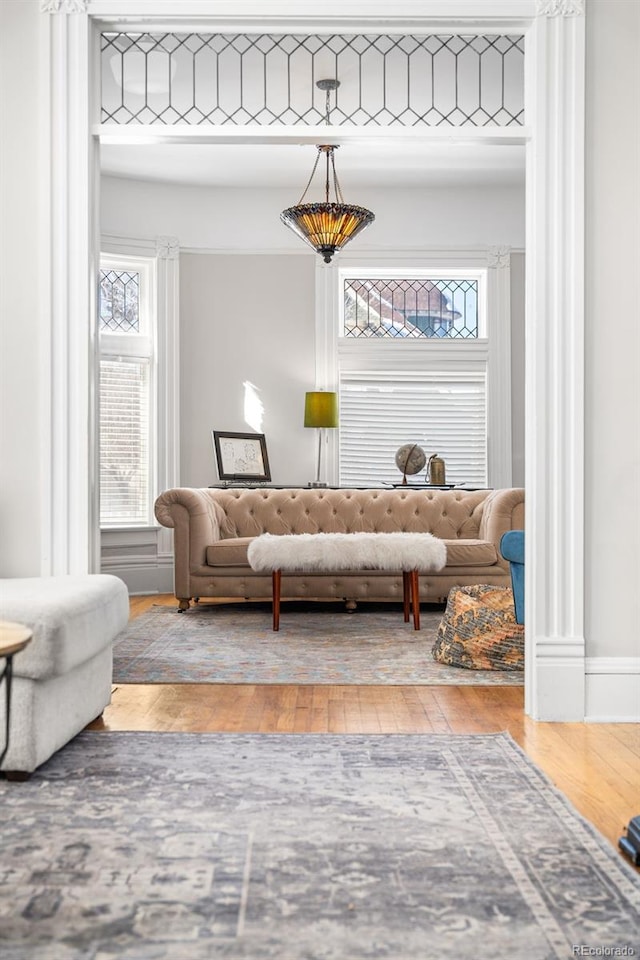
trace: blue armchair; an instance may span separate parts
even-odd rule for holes
[[[516,622],[524,625],[524,530],[511,530],[504,534],[500,541],[500,550],[502,555],[510,564],[510,568],[515,607]]]

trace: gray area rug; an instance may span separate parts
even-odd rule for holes
[[[339,604],[283,604],[279,632],[272,632],[271,603],[257,604],[201,605],[179,615],[175,607],[155,606],[131,622],[114,643],[114,683],[326,684],[365,685],[496,684],[523,685],[522,671],[469,670],[447,666],[434,661],[431,652],[444,608],[421,611],[421,630],[415,631],[411,622],[405,625],[400,604],[367,604],[351,615]]]
[[[630,867],[566,802],[507,735],[264,735],[90,732],[81,734],[24,783],[0,782],[2,865],[0,873],[0,956],[16,960],[379,960],[564,960],[575,955],[630,956],[640,951],[639,880]],[[600,949],[598,954],[575,954],[579,946]],[[624,955],[602,951],[626,948]]]

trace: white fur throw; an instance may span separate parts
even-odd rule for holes
[[[391,572],[417,570],[423,572],[439,571],[446,565],[446,547],[444,542],[428,533],[364,533],[329,533],[286,535],[263,534],[252,540],[248,548],[249,565],[258,572],[269,572],[276,570],[295,572],[330,572],[339,571],[382,570]]]

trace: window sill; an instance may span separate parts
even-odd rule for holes
[[[154,524],[147,525],[118,525],[100,526],[100,533],[143,532],[151,532],[158,531],[161,529],[160,525]]]

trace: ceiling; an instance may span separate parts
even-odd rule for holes
[[[314,146],[291,144],[102,144],[101,149],[101,170],[104,175],[184,185],[233,188],[304,188],[316,155]],[[345,193],[354,185],[408,187],[525,185],[525,147],[512,144],[420,144],[383,142],[373,143],[352,142],[341,147],[335,156],[338,177]]]

